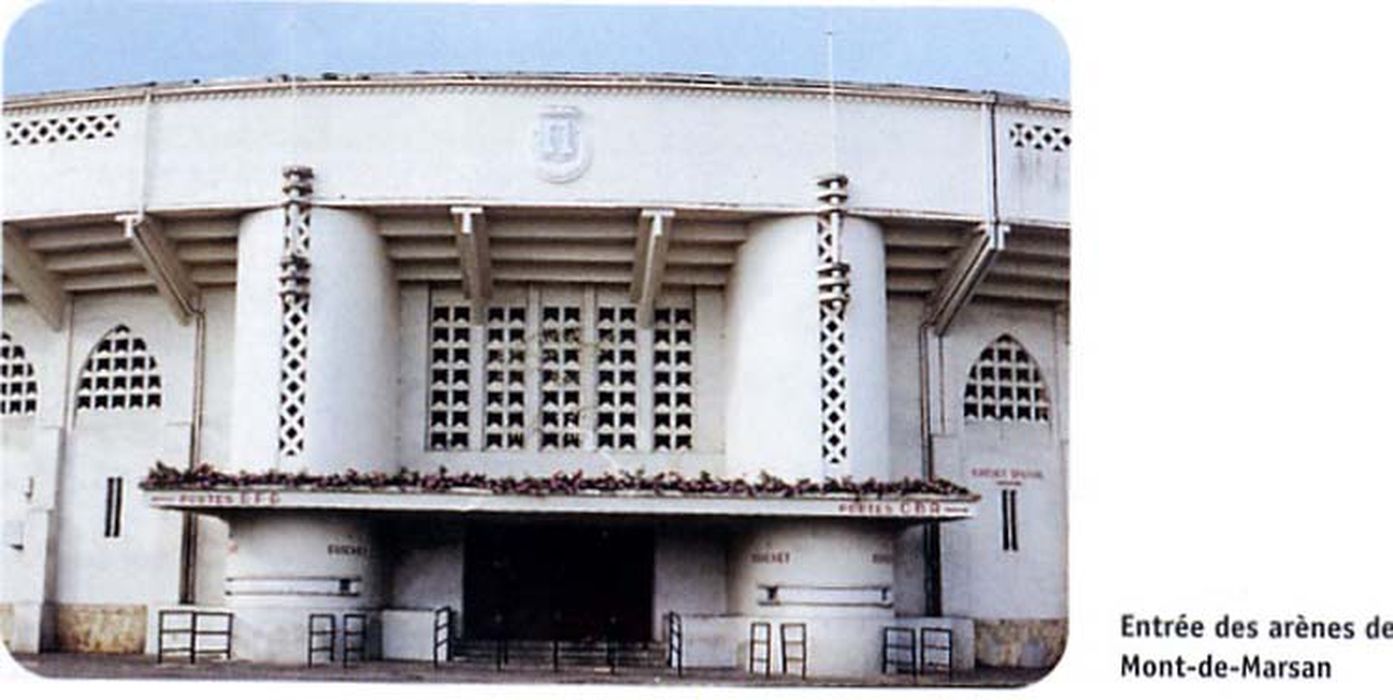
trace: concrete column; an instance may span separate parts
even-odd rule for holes
[[[726,459],[730,475],[756,474],[763,469],[784,478],[821,478],[816,235],[816,217],[792,216],[761,220],[749,224],[749,239],[739,248],[726,293],[726,365],[728,376],[725,409]]]
[[[850,264],[851,298],[846,315],[848,398],[848,473],[855,478],[887,479],[892,475],[889,466],[889,366],[887,331],[888,323],[883,235],[880,226],[866,219],[846,217],[843,224],[843,258]]]
[[[342,614],[352,612],[376,613],[384,599],[379,543],[370,521],[359,517],[302,513],[248,513],[229,516],[230,540],[227,562],[226,605],[235,615],[234,657],[249,661],[290,664],[304,663],[307,646],[308,614],[326,613],[335,615],[340,639],[342,635]]]
[[[808,675],[824,677],[851,676],[867,677],[879,672],[879,631],[893,621],[894,561],[894,530],[873,524],[808,521],[787,521],[752,527],[734,537],[730,548],[728,594],[732,612],[753,621],[760,620],[771,622],[773,662],[777,668],[780,659],[779,630],[782,623],[799,622],[807,624]],[[747,631],[741,640],[740,659],[745,664],[749,653]]]
[[[334,472],[349,468],[391,468],[395,463],[396,395],[398,299],[395,277],[373,217],[362,213],[318,207],[311,214],[309,331],[305,450],[300,457],[285,461],[278,455],[281,319],[280,299],[278,295],[284,216],[281,209],[264,210],[244,216],[239,236],[234,409],[232,421],[231,468],[302,468],[314,472]]]
[[[821,364],[817,278],[816,217],[800,216],[764,220],[750,224],[748,240],[740,247],[727,292],[727,348],[726,456],[733,474],[766,470],[784,478],[824,477],[821,449]],[[854,522],[785,521],[748,527],[732,541],[728,570],[728,595],[731,612],[746,619],[772,622],[774,664],[779,664],[779,624],[798,621],[807,624],[809,676],[866,676],[879,672],[879,631],[894,618],[894,529]],[[851,301],[846,314],[848,443],[847,473],[858,479],[889,477],[888,347],[883,235],[878,225],[864,219],[846,218],[843,225],[842,258],[850,265]],[[748,658],[748,633],[743,631],[737,655],[743,664]]]

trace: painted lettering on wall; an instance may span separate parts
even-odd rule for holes
[[[1027,479],[1044,480],[1043,471],[1039,469],[978,467],[971,470],[970,475],[975,478],[1006,480],[1013,480],[1018,481]]]
[[[762,564],[785,564],[791,562],[791,553],[787,551],[764,551],[764,552],[752,552],[749,557],[751,563]]]
[[[160,494],[151,497],[150,502],[155,505],[167,505],[171,504],[193,506],[275,506],[281,503],[281,494],[275,491],[250,490],[233,493],[219,492],[206,493],[202,492],[185,492],[169,495]]]
[[[365,545],[355,544],[329,544],[327,547],[327,553],[332,556],[355,556],[366,557],[368,554],[368,549]]]

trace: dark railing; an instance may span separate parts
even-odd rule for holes
[[[439,608],[434,611],[433,643],[433,663],[437,668],[441,661],[442,647],[444,651],[444,660],[448,662],[451,658],[451,635],[453,612],[451,608],[447,606]]]
[[[781,656],[781,673],[788,676],[790,672],[790,664],[797,664],[799,668],[799,675],[806,679],[807,671],[807,627],[805,623],[780,623]]]
[[[682,617],[674,611],[666,613],[667,631],[667,655],[666,662],[669,667],[676,668],[679,677],[683,675],[684,659]]]
[[[348,613],[343,615],[343,649],[342,660],[343,666],[347,667],[352,659],[361,663],[366,660],[367,626],[367,618],[365,614],[359,613]]]
[[[178,658],[187,656],[188,662],[195,665],[200,655],[211,656],[220,656],[225,660],[231,660],[232,651],[233,615],[227,612],[208,612],[192,610],[162,610],[158,612],[157,649],[157,663],[163,663],[166,655]],[[170,646],[167,637],[187,634],[187,646]],[[221,644],[209,648],[199,644],[199,640],[204,637],[221,638]],[[186,617],[188,626],[171,628],[172,620]],[[220,625],[210,628],[200,624],[206,620],[219,621]]]
[[[882,673],[901,673],[908,671],[917,677],[919,664],[915,630],[907,627],[887,627],[883,629],[882,646]]]
[[[951,675],[953,668],[952,648],[953,644],[953,634],[951,628],[943,627],[922,627],[919,631],[919,662],[917,666],[921,669],[931,668],[938,670],[945,671]]]
[[[771,648],[772,644],[772,630],[770,622],[751,622],[749,637],[749,673],[757,673],[755,665],[762,664],[764,675],[768,676],[772,674]]]
[[[919,628],[917,632],[910,627],[883,627],[882,650],[882,673],[901,673],[908,671],[916,676],[927,671],[945,672],[951,675],[953,671],[953,634],[951,628],[929,626]]]
[[[337,618],[334,614],[313,613],[308,615],[307,644],[307,667],[314,667],[316,659],[314,655],[327,653],[329,663],[336,659],[335,652],[337,633]]]

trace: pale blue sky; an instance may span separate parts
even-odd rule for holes
[[[1026,11],[924,8],[683,7],[359,4],[186,1],[135,2],[55,0],[32,8],[11,26],[5,43],[4,92],[10,94],[194,78],[252,77],[279,73],[449,71],[580,71],[684,72],[744,76],[823,78],[826,74],[825,29],[836,31],[835,65],[837,79],[997,90],[1046,97],[1068,98],[1068,59],[1063,40],[1046,20]]]

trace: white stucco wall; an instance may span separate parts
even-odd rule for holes
[[[655,532],[654,550],[653,639],[665,639],[666,630],[664,616],[669,612],[695,616],[724,614],[728,612],[727,586],[727,534],[722,528],[672,524],[658,526]]]
[[[119,323],[129,327],[133,336],[144,339],[157,364],[162,382],[162,406],[156,409],[78,410],[73,413],[64,450],[55,599],[61,603],[173,603],[178,597],[181,515],[147,508],[140,499],[138,484],[158,459],[179,467],[187,463],[192,413],[194,346],[194,325],[180,325],[172,317],[165,302],[153,293],[129,293],[76,298],[73,315],[73,351],[69,371],[75,382],[96,343]],[[103,537],[107,477],[124,478],[124,516],[120,538]]]
[[[942,419],[947,429],[934,439],[935,472],[964,485],[983,496],[977,517],[966,523],[943,526],[944,605],[946,614],[990,618],[1062,618],[1066,616],[1067,478],[1063,462],[1062,423],[1068,417],[1055,409],[1050,423],[965,422],[962,411],[962,397],[970,368],[984,347],[1005,332],[1020,341],[1038,363],[1053,403],[1065,382],[1057,352],[1061,348],[1053,312],[1015,307],[975,305],[968,307],[943,342],[943,366],[937,379],[944,396]],[[1018,551],[1003,551],[1000,494],[1002,488],[1017,489]],[[974,469],[1006,469],[1008,475],[974,475]],[[1029,473],[1021,478],[1010,477],[1009,469]]]

